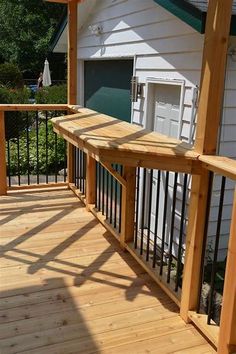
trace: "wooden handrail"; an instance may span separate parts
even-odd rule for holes
[[[226,177],[236,180],[236,160],[229,158],[221,156],[216,156],[202,155],[198,157],[201,162],[202,162],[202,166],[207,169],[211,171]]]
[[[0,111],[38,111],[55,110],[53,111],[60,110],[68,110],[68,105],[66,104],[0,104]]]

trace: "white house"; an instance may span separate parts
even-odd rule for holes
[[[78,6],[79,16],[78,53],[78,103],[93,109],[174,137],[192,143],[194,139],[195,124],[197,117],[198,92],[201,68],[207,0],[181,0],[177,1],[167,0],[86,0]],[[222,121],[218,146],[218,150],[220,155],[236,158],[236,41],[234,36],[236,32],[236,19],[233,15],[225,86],[225,95],[222,107]],[[224,258],[226,243],[223,238],[227,238],[228,219],[230,219],[230,207],[232,203],[228,196],[233,187],[229,182],[224,200],[228,207],[223,218],[221,251]],[[65,21],[60,31],[54,39],[53,47],[55,52],[67,52],[67,27]],[[136,102],[130,102],[130,84],[132,75],[136,78],[140,91]],[[210,229],[209,234],[214,236],[216,215],[213,201]],[[213,196],[218,194],[219,187],[216,180]],[[234,1],[233,14],[236,14],[236,1]]]

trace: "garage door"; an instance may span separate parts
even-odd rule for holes
[[[131,118],[130,84],[133,73],[133,60],[100,60],[98,61],[86,61],[84,65],[85,75],[85,106],[96,111],[109,115],[122,120],[130,122]]]

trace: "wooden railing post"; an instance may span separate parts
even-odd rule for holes
[[[96,161],[93,157],[88,154],[87,153],[86,168],[86,203],[88,210],[90,204],[95,204],[96,196]]]
[[[184,274],[182,290],[180,314],[185,321],[188,322],[188,311],[196,310],[197,306],[200,282],[201,262],[206,216],[208,196],[209,181],[210,175],[208,170],[202,170],[201,176],[193,176],[189,210],[186,246],[186,251],[184,269]]]
[[[4,111],[0,111],[0,195],[6,195],[7,193],[7,182],[6,163],[6,154],[5,143],[6,145],[5,136],[5,126]]]
[[[122,203],[121,226],[121,233],[120,240],[121,246],[124,250],[126,243],[133,241],[134,235],[134,226],[135,204],[135,199],[136,177],[136,168],[132,167],[124,166],[123,173],[123,177],[126,182],[126,187],[122,187]]]
[[[230,236],[227,256],[227,260],[224,286],[222,307],[220,325],[220,329],[218,347],[218,353],[221,354],[236,353],[236,278],[235,274],[236,268],[236,189],[235,189],[233,209],[231,224]]]
[[[209,0],[206,24],[205,37],[202,63],[200,92],[195,147],[195,152],[202,154],[207,154],[211,155],[216,153],[218,135],[221,118],[225,76],[229,35],[232,9],[232,0]],[[209,184],[209,172],[203,169],[199,176],[193,176],[192,183],[190,204],[189,209],[190,211],[186,245],[186,251],[180,313],[184,320],[188,322],[188,310],[196,311],[197,307],[197,300],[199,289],[199,277],[201,269],[201,256],[203,244],[207,199]]]
[[[68,74],[67,72],[68,80],[68,105],[75,105],[77,102],[77,30],[78,26],[77,1],[69,1],[67,7],[68,5]],[[72,144],[68,143],[67,158],[67,176],[68,183],[73,183],[74,179],[73,173],[74,161],[73,147]]]

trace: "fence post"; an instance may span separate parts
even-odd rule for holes
[[[186,241],[186,250],[184,270],[182,291],[180,313],[181,317],[187,322],[189,321],[188,315],[188,311],[197,309],[200,282],[201,262],[205,227],[206,213],[207,209],[210,175],[209,170],[203,169],[201,175],[192,177],[192,182],[191,195],[189,207],[189,217]]]
[[[89,204],[95,204],[96,196],[96,161],[93,157],[88,154],[87,153],[86,166],[86,204],[88,209]]]
[[[0,195],[6,195],[7,193],[7,182],[6,163],[6,150],[5,146],[6,142],[5,137],[5,126],[4,111],[0,111]]]
[[[236,188],[235,190],[234,198],[233,211],[231,221],[231,226],[229,244],[228,248],[227,259],[223,297],[222,307],[221,314],[220,327],[218,347],[218,354],[225,354],[232,353],[236,352],[236,279],[235,275],[236,265]]]
[[[77,102],[77,34],[78,24],[77,1],[69,1],[67,6],[68,8],[68,105],[75,105]],[[70,143],[68,143],[67,158],[67,167],[68,183],[74,183],[74,177],[73,172],[74,162],[73,145]]]
[[[123,177],[126,182],[126,188],[122,186],[122,202],[121,225],[121,230],[120,243],[122,248],[125,248],[125,244],[129,242],[133,241],[134,236],[134,232],[135,200],[136,177],[136,168],[132,167],[124,166],[123,173]]]

